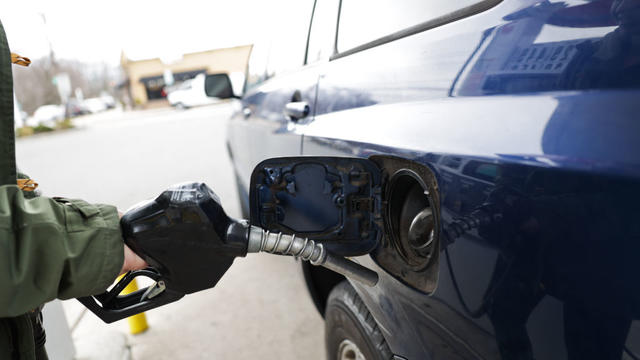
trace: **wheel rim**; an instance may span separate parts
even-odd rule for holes
[[[355,343],[345,338],[340,344],[338,350],[338,360],[366,360],[363,354]]]

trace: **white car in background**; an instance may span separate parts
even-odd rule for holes
[[[91,113],[98,113],[104,111],[108,109],[108,106],[102,98],[91,98],[84,100],[83,104],[86,109]]]
[[[64,120],[65,116],[65,107],[62,105],[43,105],[36,110],[31,118],[27,120],[27,125],[32,126],[42,125],[50,127],[54,127],[56,122],[59,121]]]
[[[100,97],[100,98],[108,109],[112,109],[116,107],[116,105],[117,105],[115,100],[112,96],[105,93],[103,93]]]
[[[218,98],[208,97],[205,92],[205,84],[206,74],[198,74],[195,78],[183,81],[183,82],[171,88],[167,89],[168,93],[167,98],[170,104],[175,107],[180,109],[184,109],[196,106],[212,104],[220,101]]]

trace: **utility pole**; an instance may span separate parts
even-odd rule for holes
[[[42,19],[44,27],[45,36],[47,40],[49,47],[49,58],[51,65],[52,70],[54,70],[54,73],[57,68],[57,64],[55,59],[55,55],[50,37],[49,36],[48,27],[46,17],[44,13],[39,13]]]

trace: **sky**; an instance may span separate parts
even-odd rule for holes
[[[265,29],[286,26],[286,22],[276,20],[278,16],[282,16],[294,2],[303,2],[309,0],[172,0],[112,0],[108,1],[86,0],[43,0],[15,1],[5,0],[0,15],[12,51],[33,59],[48,55],[50,42],[57,57],[88,62],[105,62],[112,65],[119,64],[122,50],[131,61],[158,57],[166,61],[179,58],[185,53],[253,43],[265,35]]]

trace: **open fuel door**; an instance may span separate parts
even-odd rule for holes
[[[358,158],[324,157],[285,157],[265,160],[256,166],[251,176],[250,199],[250,223],[273,232],[280,232],[308,238],[321,242],[329,250],[338,255],[345,256],[354,256],[368,254],[377,246],[383,227],[381,212],[381,176],[379,168],[370,160]]]
[[[438,277],[440,240],[439,207],[437,184],[434,174],[426,167],[410,160],[384,155],[375,155],[368,159],[340,157],[296,157],[274,158],[263,161],[255,167],[251,177],[250,200],[250,224],[275,233],[294,234],[298,237],[305,237],[321,243],[326,249],[337,255],[349,257],[370,254],[372,259],[392,276],[410,286],[427,294],[435,290]]]

